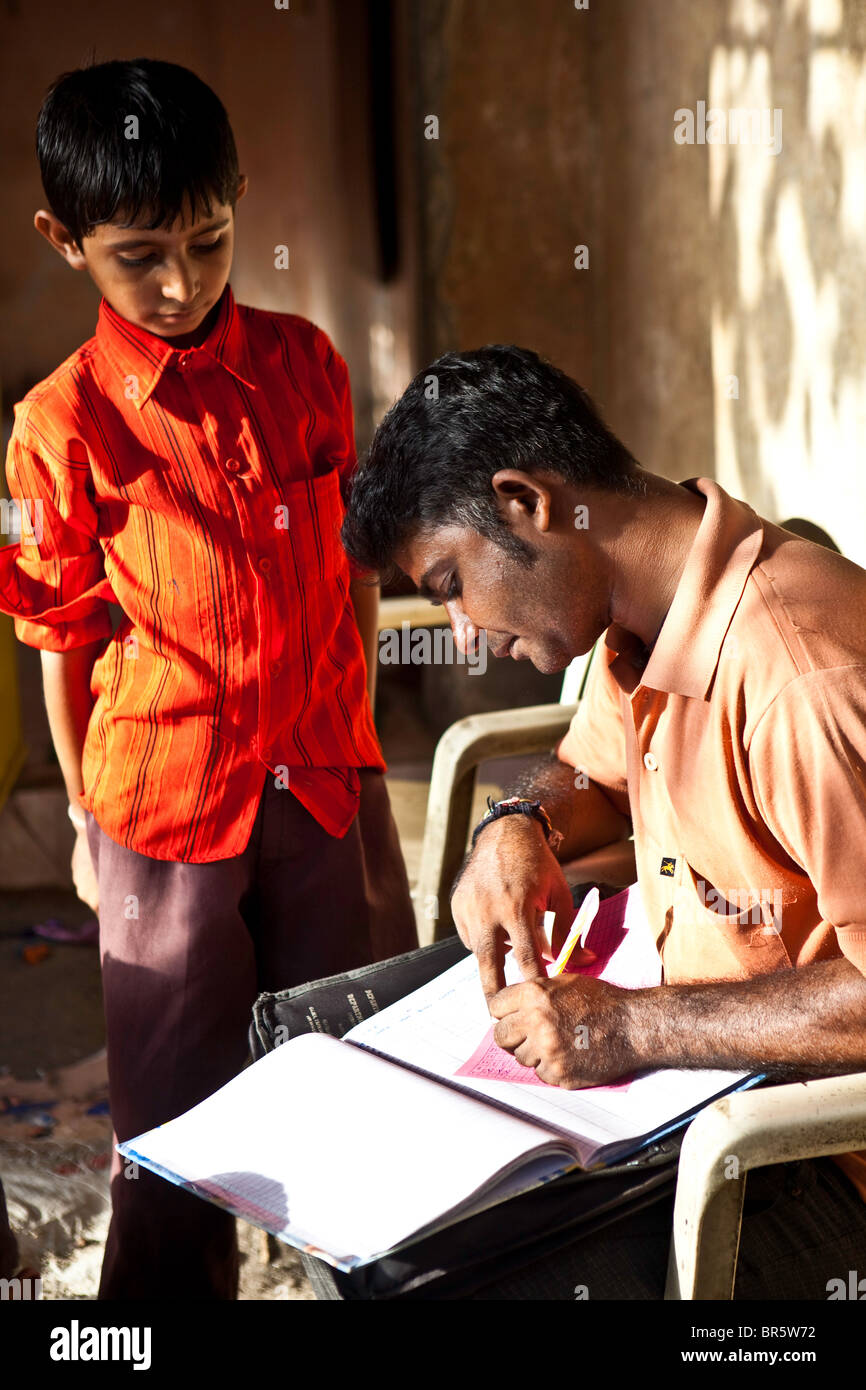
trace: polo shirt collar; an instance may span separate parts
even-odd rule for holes
[[[248,386],[255,389],[241,319],[231,288],[227,282],[219,303],[219,310],[212,329],[201,345],[195,348],[174,348],[170,341],[135,325],[121,316],[103,296],[101,301],[95,335],[98,346],[107,356],[125,381],[130,377],[137,378],[137,392],[128,396],[140,409],[152,394],[166,370],[176,369],[182,357],[187,361],[205,353],[230,371]]]
[[[707,498],[704,512],[671,604],[636,686],[705,700],[717,667],[721,645],[763,543],[763,528],[761,520],[749,505],[731,497],[710,478],[692,478],[679,485]],[[620,654],[611,664],[611,671],[626,689],[625,666],[632,662],[632,684],[634,675],[633,658],[645,650],[636,635],[612,623],[605,638],[606,645]]]

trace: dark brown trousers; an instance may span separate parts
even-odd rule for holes
[[[362,770],[361,812],[343,839],[332,838],[291,794],[267,775],[248,847],[240,856],[203,865],[156,860],[116,845],[87,812],[87,835],[98,879],[100,939],[111,1116],[116,1141],[127,1140],[189,1109],[235,1076],[248,1060],[247,1037],[253,1003],[260,990],[279,990],[366,964],[417,945],[407,879],[382,774]],[[98,1295],[102,1299],[234,1299],[238,1289],[238,1253],[234,1217],[114,1154],[111,1175],[112,1214]]]

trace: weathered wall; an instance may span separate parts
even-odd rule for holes
[[[702,152],[710,171],[708,210],[715,267],[712,279],[712,335],[718,480],[770,516],[804,515],[827,528],[845,554],[866,566],[866,477],[862,463],[866,429],[866,54],[866,8],[857,0],[796,0],[772,5],[729,1],[725,25],[708,56],[707,96],[715,107],[767,107],[782,111],[782,150],[778,156],[740,146],[709,145]]]
[[[375,411],[409,373],[405,271],[389,287],[377,284],[369,253],[369,181],[362,166],[369,153],[364,131],[368,103],[360,60],[364,8],[362,0],[291,0],[290,10],[232,0],[181,0],[138,7],[93,0],[82,8],[50,0],[43,4],[5,7],[0,46],[0,141],[4,194],[4,248],[0,268],[0,364],[5,410],[93,332],[99,295],[85,274],[74,274],[32,228],[33,212],[45,204],[34,149],[35,120],[46,87],[60,72],[83,65],[94,51],[96,61],[147,56],[185,64],[211,84],[228,110],[250,190],[238,209],[237,250],[230,282],[240,302],[306,315],[327,330],[350,365],[361,445],[368,441]],[[274,246],[289,246],[290,269],[274,268]]]
[[[95,0],[83,11],[54,1],[5,12],[0,57],[5,246],[0,268],[0,369],[6,406],[92,331],[97,296],[85,277],[73,275],[31,229],[40,194],[32,128],[43,90],[53,75],[86,59],[151,54],[193,65],[223,96],[235,126],[251,189],[241,208],[234,287],[243,301],[305,313],[329,330],[351,366],[362,445],[375,417],[417,368],[446,347],[512,340],[537,348],[583,381],[640,460],[673,478],[709,473],[773,518],[800,512],[826,525],[846,552],[866,564],[861,446],[866,422],[866,247],[866,10],[860,0],[594,0],[583,11],[560,0],[398,0],[398,79],[407,96],[396,126],[404,196],[419,179],[420,324],[414,341],[407,289],[414,267],[407,255],[395,286],[379,287],[370,271],[359,161],[364,159],[362,91],[357,82],[359,0],[292,0],[289,11],[222,0],[123,9]],[[676,144],[674,111],[697,103],[781,109],[784,135],[778,156],[756,146]],[[280,241],[291,246],[292,270],[273,269],[273,247]],[[439,141],[423,139],[427,114],[440,118]],[[575,245],[588,245],[589,269],[574,269]]]
[[[416,6],[419,75],[416,134],[422,111],[440,116],[440,142],[416,141],[426,227],[423,329],[428,357],[450,346],[512,340],[539,349],[582,381],[600,402],[609,421],[645,465],[676,479],[708,473],[773,520],[803,514],[826,526],[846,554],[866,565],[866,483],[860,463],[866,419],[866,60],[866,8],[857,0],[591,0],[585,11],[558,0],[424,0]],[[745,144],[678,144],[674,138],[676,110],[711,106],[782,110],[781,151]],[[590,269],[573,269],[573,246],[588,243]]]
[[[431,6],[421,0],[417,33],[422,74],[420,104],[440,117],[440,140],[417,142],[427,230],[424,325],[431,354],[451,346],[510,340],[540,351],[590,389],[615,430],[646,465],[675,477],[713,472],[713,420],[709,333],[710,299],[706,242],[706,170],[674,145],[672,113],[703,72],[710,40],[705,11],[688,0],[606,0],[582,11],[559,0],[537,0],[531,7],[514,0],[443,0]],[[577,245],[588,247],[589,268],[574,268]]]

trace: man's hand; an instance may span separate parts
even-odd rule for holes
[[[73,882],[78,897],[88,905],[94,913],[98,913],[98,884],[87,837],[86,831],[77,831],[71,862]]]
[[[512,1053],[520,1064],[534,1068],[542,1081],[571,1090],[611,1082],[642,1065],[629,1040],[628,991],[589,977],[563,975],[552,978],[534,979],[502,989],[490,1003],[490,1013],[498,1020],[493,1033],[495,1044]]]
[[[451,903],[452,915],[461,940],[477,957],[481,984],[488,1002],[504,987],[504,959],[506,942],[510,942],[517,965],[526,979],[545,974],[545,959],[551,959],[544,937],[543,916],[549,909],[557,914],[553,938],[563,938],[575,916],[571,894],[558,862],[549,847],[541,825],[532,817],[514,815],[502,818],[485,827],[456,887]]]
[[[490,1004],[496,1043],[536,1070],[542,1081],[572,1089],[611,1082],[630,1072],[659,1067],[763,1070],[778,1080],[843,1074],[866,1069],[866,978],[848,959],[833,959],[740,981],[681,984],[626,990],[589,977],[573,976],[537,979],[503,989]]]

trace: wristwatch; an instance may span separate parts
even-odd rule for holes
[[[550,847],[555,851],[562,839],[562,833],[554,830],[551,820],[540,801],[521,798],[517,796],[496,802],[489,795],[487,799],[488,812],[473,830],[471,846],[474,850],[477,838],[483,829],[494,821],[508,815],[519,814],[534,818],[541,824]]]

